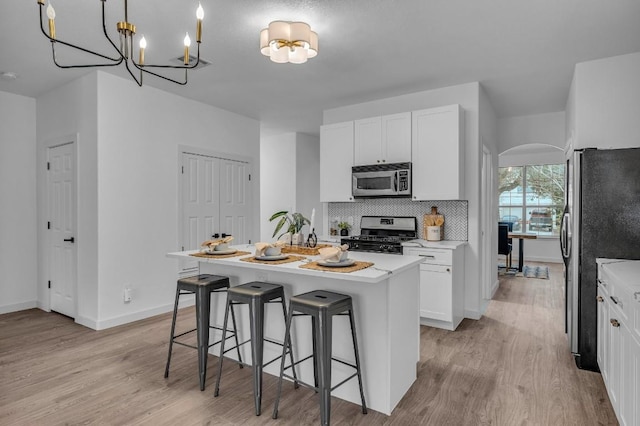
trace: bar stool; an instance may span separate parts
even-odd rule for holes
[[[212,293],[226,292],[230,285],[228,277],[206,274],[201,274],[195,276],[179,279],[177,285],[172,324],[168,356],[164,377],[168,379],[173,343],[177,344],[198,350],[198,362],[200,386],[202,392],[205,388],[206,373],[208,350],[209,348],[224,341],[220,340],[209,345],[209,328],[223,330],[221,327],[210,325],[210,297]],[[186,294],[195,294],[196,318],[196,328],[175,336],[176,315],[177,316],[179,297]],[[195,346],[176,341],[176,339],[197,330],[197,346]],[[223,339],[228,338],[235,337],[236,343],[238,342],[237,336],[235,332],[235,318],[232,312],[232,319],[234,327],[234,334],[227,337],[223,335]],[[240,354],[238,350],[238,356],[241,361]],[[224,328],[226,329],[226,320]]]
[[[291,338],[290,333],[293,316],[309,315],[312,319],[312,332],[313,354],[296,362],[285,368],[284,356],[282,359],[277,394],[272,418],[277,419],[283,377],[292,378],[283,372],[290,368],[313,357],[315,387],[294,378],[295,381],[320,393],[320,403],[321,425],[330,425],[331,391],[357,376],[359,384],[363,414],[367,414],[367,410],[363,388],[355,325],[353,313],[353,305],[351,296],[322,290],[317,290],[291,297],[285,332],[285,345],[291,345]],[[355,359],[355,365],[346,362],[332,357],[332,320],[334,315],[349,315]],[[331,383],[331,360],[339,362],[355,369],[355,373],[332,388]],[[294,312],[301,312],[295,315]]]
[[[249,305],[250,329],[251,338],[239,344],[236,340],[236,349],[241,345],[251,342],[254,396],[256,417],[261,414],[262,379],[262,372],[263,368],[289,353],[292,364],[293,357],[290,345],[286,347],[277,341],[264,337],[264,321],[265,303],[281,303],[285,321],[287,316],[283,287],[281,285],[256,281],[233,287],[228,289],[224,321],[220,360],[218,364],[218,374],[215,387],[214,397],[218,397],[224,354],[235,348],[224,349],[226,331],[229,313],[234,317],[233,305],[244,304]],[[263,350],[265,341],[271,343],[283,346],[283,354],[266,363],[263,363]],[[293,372],[295,388],[297,388],[296,374],[294,368]]]

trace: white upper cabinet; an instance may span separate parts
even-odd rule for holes
[[[395,114],[356,120],[354,124],[355,139],[354,144],[354,165],[367,165],[384,163],[411,162],[411,112],[405,113]]]
[[[320,133],[320,202],[338,202],[353,201],[352,192],[352,179],[351,175],[354,156],[354,121],[345,122],[321,126]]]
[[[464,161],[463,112],[458,104],[448,106],[415,111],[412,114],[411,152],[412,164],[412,199],[416,201],[425,200],[457,200],[464,199]]]

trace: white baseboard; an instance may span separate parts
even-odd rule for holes
[[[559,259],[555,257],[532,256],[527,255],[525,250],[525,260],[524,262],[526,265],[527,261],[533,262],[554,263],[563,263],[562,259]],[[519,261],[518,257],[513,257],[512,262],[512,266],[517,267]]]
[[[471,310],[465,309],[464,312],[464,318],[476,320],[479,320],[482,316],[482,312],[475,310]]]
[[[30,301],[0,306],[0,314],[15,312],[38,307],[37,301],[33,300],[35,301]]]
[[[97,325],[97,321],[94,319],[90,319],[86,317],[78,316],[74,319],[77,324],[90,328],[94,330],[98,330]]]
[[[173,303],[164,305],[124,315],[119,316],[104,320],[92,321],[92,325],[81,323],[77,317],[75,321],[95,330],[101,330],[133,322],[168,312],[172,312],[174,307]],[[179,305],[179,308],[195,305],[195,299],[192,295],[191,297],[181,297]]]

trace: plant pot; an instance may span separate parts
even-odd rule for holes
[[[349,230],[347,229],[341,229],[340,231],[340,235],[343,236],[348,236],[349,234]]]
[[[291,244],[296,245],[303,245],[304,243],[304,235],[301,233],[296,233],[292,235],[291,240]]]

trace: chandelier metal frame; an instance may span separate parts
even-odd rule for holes
[[[107,32],[105,13],[105,6],[106,0],[99,0],[102,4],[102,25],[104,35],[117,53],[116,58],[56,38],[54,19],[49,16],[49,34],[45,31],[44,20],[44,7],[45,0],[37,0],[40,11],[40,27],[42,32],[51,42],[53,62],[58,67],[63,69],[117,66],[124,63],[129,74],[140,87],[143,83],[143,77],[144,73],[181,85],[186,85],[188,81],[188,71],[198,66],[200,62],[200,49],[202,30],[202,18],[198,15],[196,30],[197,56],[194,63],[190,65],[188,39],[188,32],[185,40],[184,65],[144,64],[144,46],[139,49],[140,54],[138,64],[133,58],[133,39],[136,32],[136,26],[128,21],[128,0],[124,0],[124,21],[120,21],[115,25],[120,36],[120,47],[117,46]],[[93,55],[109,61],[104,63],[68,65],[60,64],[57,60],[55,47],[58,43]],[[147,68],[162,69],[184,69],[184,80],[177,80],[152,71]],[[133,73],[136,69],[140,72],[138,77]],[[199,6],[200,15],[203,11]],[[134,70],[129,64],[133,64]]]

